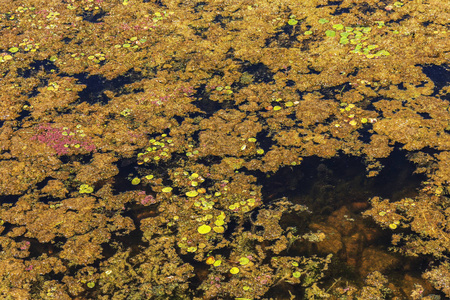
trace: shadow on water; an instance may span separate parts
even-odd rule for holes
[[[424,74],[432,80],[435,86],[434,91],[434,96],[436,96],[443,88],[449,84],[450,80],[450,66],[448,65],[440,65],[442,66],[434,65],[426,65],[422,66]],[[443,99],[450,99],[450,97],[447,93],[447,95],[443,95]]]
[[[396,201],[406,197],[415,197],[422,183],[425,179],[424,175],[414,174],[414,164],[407,160],[406,153],[396,149],[390,156],[382,161],[384,167],[377,177],[368,178],[366,168],[361,158],[344,156],[330,159],[323,159],[316,157],[306,158],[300,166],[283,168],[271,177],[264,180],[264,198],[271,200],[286,197],[296,204],[306,205],[312,213],[308,216],[288,215],[281,220],[282,227],[294,233],[299,237],[293,241],[288,251],[288,255],[309,257],[316,255],[324,257],[329,254],[333,254],[332,262],[324,280],[325,285],[344,289],[351,285],[361,288],[367,275],[375,271],[379,271],[397,285],[394,293],[407,298],[409,293],[413,288],[413,282],[418,282],[425,287],[426,292],[436,293],[429,284],[422,280],[420,275],[428,266],[429,262],[424,258],[407,258],[388,250],[391,245],[392,231],[381,228],[369,218],[363,218],[361,213],[370,207],[369,199],[376,196]],[[307,232],[325,233],[325,238],[320,242],[311,242],[300,237]],[[280,286],[272,288],[269,294],[278,294],[281,288],[287,294],[286,287]],[[294,287],[288,288],[292,294],[302,297],[302,291]]]
[[[340,207],[354,203],[366,203],[369,198],[377,196],[397,201],[404,197],[412,197],[416,195],[422,181],[426,179],[424,175],[414,174],[415,165],[407,160],[406,153],[396,149],[390,156],[382,161],[384,167],[377,177],[368,178],[366,168],[361,158],[345,156],[329,159],[324,159],[316,157],[305,158],[301,165],[293,167],[284,167],[272,176],[264,180],[263,198],[275,199],[282,197],[287,197],[296,203],[308,206],[316,214],[327,215]]]

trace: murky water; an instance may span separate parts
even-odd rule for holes
[[[450,298],[448,218],[450,206],[450,127],[448,9],[441,1],[276,1],[236,2],[224,1],[36,1],[0,1],[0,251],[0,299],[295,299],[423,299]]]

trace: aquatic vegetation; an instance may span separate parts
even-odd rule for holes
[[[144,151],[137,154],[139,160],[139,164],[159,162],[161,160],[170,160],[171,156],[173,152],[177,151],[177,148],[174,147],[173,140],[165,134],[163,134],[159,137],[150,139],[149,141],[149,145]],[[129,115],[132,111],[128,111],[125,115]],[[123,112],[120,114],[123,115]]]
[[[170,193],[172,190],[172,188],[170,187],[164,187],[162,190],[162,192],[166,193]]]
[[[82,194],[82,193],[86,193],[88,194],[93,192],[94,191],[93,187],[92,187],[87,184],[83,184],[81,185],[80,185],[79,189],[79,193]]]
[[[325,4],[320,1],[258,1],[252,4],[217,1],[35,1],[3,1],[0,16],[0,205],[0,298],[22,299],[77,298],[122,299],[254,299],[279,297],[308,299],[390,297],[419,299],[432,292],[450,297],[448,264],[450,247],[448,202],[450,193],[450,116],[447,81],[449,57],[447,19],[439,2],[404,2],[348,1]],[[355,183],[330,183],[330,172],[323,166],[317,167],[320,183],[311,183],[308,177],[288,178],[275,182],[269,180],[290,169],[296,175],[305,160],[356,157],[363,161],[367,177],[376,178],[394,151],[400,149],[425,179],[416,194],[389,199],[361,190],[366,199],[351,204],[359,215],[342,206],[337,210],[333,196]],[[397,255],[422,258],[423,278],[407,275],[393,279],[388,270],[400,264]],[[382,231],[393,238],[389,247],[394,253],[361,246]],[[361,278],[332,278],[340,259]],[[306,197],[283,197],[298,187],[312,190]],[[359,212],[378,223],[378,229],[363,227]]]
[[[210,232],[211,231],[211,227],[207,225],[200,225],[202,226],[198,227],[198,232],[201,234],[206,234]]]
[[[34,140],[36,140],[41,143],[44,143],[49,146],[55,150],[57,155],[62,155],[67,154],[74,151],[78,149],[83,150],[89,152],[95,151],[96,147],[86,135],[79,125],[75,131],[69,129],[68,127],[58,128],[59,127],[54,128],[49,124],[43,124],[38,127],[38,132],[40,132],[31,138]]]
[[[133,178],[131,182],[132,185],[136,185],[140,184],[141,180],[142,179],[135,177],[137,178]]]
[[[191,191],[186,192],[186,196],[190,197],[193,198],[191,197],[196,197],[199,193],[197,191],[193,190]]]
[[[288,23],[289,25],[293,26],[298,24],[298,20],[295,19],[297,18],[293,15],[292,14],[289,18]]]

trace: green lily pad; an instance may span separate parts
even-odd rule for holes
[[[387,51],[385,50],[382,50],[378,51],[375,55],[379,56],[383,55],[384,56],[388,56],[391,54]]]
[[[334,37],[336,34],[336,32],[332,30],[327,30],[325,33],[327,37]]]
[[[296,19],[292,19],[292,18],[288,20],[288,24],[292,26],[296,25],[298,22]]]

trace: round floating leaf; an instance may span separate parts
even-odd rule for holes
[[[333,25],[333,28],[337,30],[341,30],[345,28],[344,27],[342,24],[337,24]]]
[[[194,190],[195,191],[192,191],[186,192],[186,196],[191,197],[196,197],[198,194],[198,192]]]
[[[220,226],[224,225],[225,222],[223,220],[219,219],[217,219],[214,223],[215,225]]]
[[[206,224],[199,226],[198,229],[197,229],[200,234],[206,234],[210,232],[211,231],[211,227],[208,225],[204,225]]]
[[[386,56],[390,55],[391,54],[387,51],[385,50],[381,50],[377,52],[376,55],[379,56],[381,55]]]
[[[172,187],[164,187],[162,190],[162,192],[166,193],[170,193],[172,191]]]
[[[233,274],[238,274],[239,272],[239,268],[235,267],[233,267],[230,269],[230,273]]]
[[[295,19],[292,18],[288,20],[288,24],[292,26],[296,25],[296,24],[299,22]]]
[[[239,260],[240,265],[246,265],[251,261],[246,257],[241,257]]]
[[[395,230],[397,227],[397,225],[393,223],[389,225],[389,228],[393,230]]]
[[[334,37],[336,34],[336,32],[332,30],[327,30],[325,33],[327,37]]]
[[[330,21],[324,18],[321,18],[321,20],[320,18],[318,22],[321,24],[325,24],[329,22]]]
[[[221,234],[219,233],[224,233],[225,229],[224,227],[220,226],[217,226],[213,227],[214,232],[218,233]]]
[[[15,53],[19,51],[19,48],[17,47],[11,47],[8,51],[11,53]]]
[[[92,193],[94,191],[93,187],[92,187],[87,184],[82,184],[79,188],[79,193]]]

